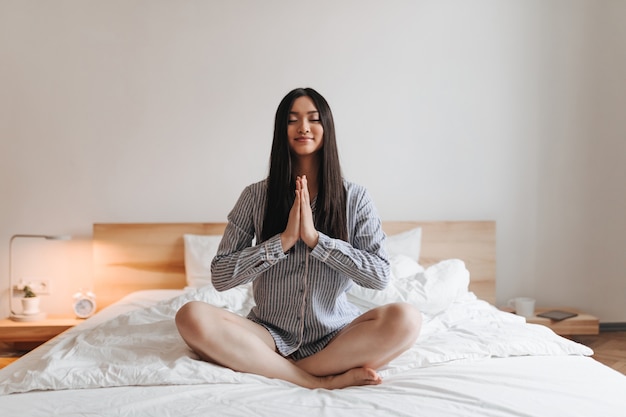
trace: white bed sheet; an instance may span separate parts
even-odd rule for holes
[[[588,357],[559,356],[555,357],[514,357],[471,362],[461,362],[419,369],[387,378],[383,384],[375,387],[360,387],[334,391],[303,389],[274,381],[249,381],[236,384],[213,384],[111,388],[37,392],[0,397],[0,408],[3,416],[114,416],[234,416],[342,416],[465,416],[499,417],[524,416],[559,417],[596,416],[611,417],[624,416],[625,405],[623,376]]]
[[[171,318],[177,308],[189,299],[203,299],[220,305],[214,291],[160,292],[141,292],[107,309],[0,371],[2,393],[47,389],[54,391],[35,391],[0,396],[0,408],[3,416],[85,415],[168,416],[214,415],[219,416],[367,415],[376,416],[596,416],[624,416],[626,412],[626,377],[588,357],[590,349],[553,334],[547,327],[525,324],[521,318],[498,310],[468,293],[439,314],[427,318],[422,334],[413,348],[382,370],[384,381],[380,386],[350,388],[334,391],[304,389],[282,381],[235,372],[196,360],[177,334]],[[240,311],[249,309],[243,296]]]

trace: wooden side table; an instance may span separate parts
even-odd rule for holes
[[[30,350],[47,341],[66,330],[84,321],[73,317],[52,316],[40,321],[28,322],[16,322],[8,318],[0,320],[0,342],[11,344],[15,349],[22,350]]]
[[[572,308],[538,308],[535,312],[535,316],[526,319],[528,323],[540,324],[551,328],[556,333],[563,336],[578,335],[595,335],[599,334],[599,321],[597,317],[591,315]],[[560,310],[579,314],[577,316],[558,321],[536,316],[536,315],[551,310]]]

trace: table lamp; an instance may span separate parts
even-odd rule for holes
[[[10,310],[10,319],[16,321],[36,321],[45,319],[46,315],[45,313],[40,312],[33,314],[17,314],[13,307],[13,302],[15,286],[13,281],[12,260],[12,249],[13,241],[18,238],[37,238],[51,240],[70,240],[72,236],[64,235],[49,235],[27,234],[17,234],[10,237],[9,252],[9,269],[10,291],[10,298],[9,302]]]

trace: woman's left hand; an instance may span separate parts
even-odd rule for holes
[[[312,214],[310,197],[308,189],[307,180],[305,175],[296,179],[300,184],[301,195],[300,202],[300,237],[302,240],[308,247],[313,248],[317,245],[319,238],[319,234],[315,227],[313,220],[313,214]]]

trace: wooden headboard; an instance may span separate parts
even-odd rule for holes
[[[150,289],[182,289],[186,286],[183,234],[222,235],[226,223],[99,223],[93,225],[94,277],[94,286],[99,308],[103,308],[134,291]],[[420,264],[428,266],[442,260],[454,258],[462,259],[470,272],[470,288],[478,297],[495,304],[495,221],[470,221],[398,222],[384,222],[383,227],[387,234],[391,235],[417,227],[422,227],[422,239]]]

